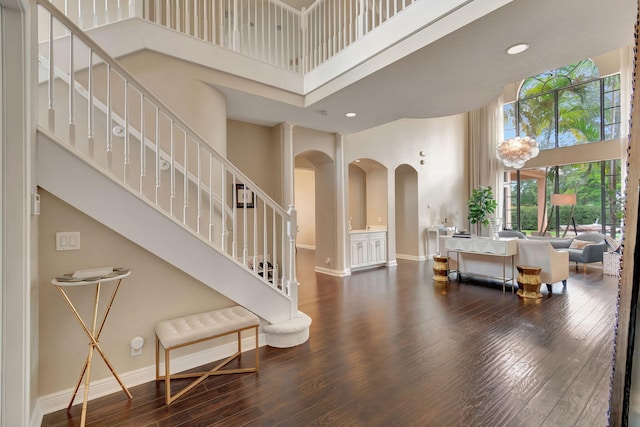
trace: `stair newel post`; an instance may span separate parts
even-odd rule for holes
[[[288,274],[287,291],[292,300],[292,317],[297,316],[297,284],[295,254],[295,243],[297,232],[297,212],[295,209],[294,205],[289,205],[287,212],[288,216],[287,227],[287,232],[288,238],[287,242],[288,248]]]

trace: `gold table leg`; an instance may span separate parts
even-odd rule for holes
[[[132,396],[113,368],[111,364],[101,348],[99,344],[99,339],[122,279],[117,280],[117,281],[104,314],[98,327],[97,323],[99,304],[100,289],[101,287],[99,281],[96,285],[96,292],[94,302],[91,330],[89,329],[62,287],[55,285],[80,324],[82,328],[90,340],[89,344],[88,354],[78,380],[73,394],[67,409],[69,411],[76,397],[80,385],[84,376],[85,382],[81,419],[81,427],[85,426],[90,380],[91,367],[94,349],[98,351],[111,373],[115,378],[129,399],[133,398]]]

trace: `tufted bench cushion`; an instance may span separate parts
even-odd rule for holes
[[[159,322],[155,328],[156,335],[164,348],[175,348],[185,344],[189,344],[221,335],[259,325],[259,318],[254,314],[242,307],[238,306],[211,311]]]
[[[259,367],[259,347],[258,336],[259,318],[254,314],[240,306],[226,308],[187,316],[159,322],[155,326],[156,338],[156,380],[165,380],[165,399],[167,406],[211,375],[215,375],[250,372],[257,372]],[[170,367],[170,352],[175,349],[231,334],[237,334],[237,351],[233,354],[210,370],[205,372],[197,372],[182,374],[171,374]],[[240,367],[233,369],[221,369],[232,360],[241,356],[242,351],[241,344],[241,332],[250,329],[255,329],[255,367]],[[170,379],[193,378],[197,378],[178,392],[171,396]],[[160,346],[164,347],[165,375],[160,375]]]

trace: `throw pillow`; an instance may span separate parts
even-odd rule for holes
[[[582,250],[585,247],[591,244],[592,244],[596,243],[591,241],[586,241],[577,239],[573,239],[569,247],[569,249],[578,249]]]

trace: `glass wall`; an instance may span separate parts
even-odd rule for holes
[[[620,238],[622,214],[620,160],[593,162],[507,172],[505,179],[505,207],[504,218],[508,218],[504,228],[518,229],[532,235],[549,235],[559,237],[579,234],[586,232],[604,232],[615,239]],[[552,205],[552,194],[575,194],[576,204]]]

